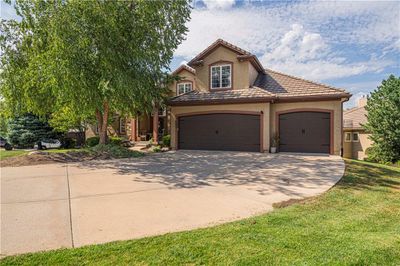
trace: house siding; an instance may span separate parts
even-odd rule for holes
[[[343,157],[347,158],[354,159],[362,160],[366,158],[366,149],[372,145],[372,140],[369,139],[370,134],[366,133],[364,130],[350,129],[345,129],[343,132],[343,140],[345,139],[345,133],[348,132],[355,133],[353,132],[358,132],[359,134],[359,141],[357,142],[352,142],[354,141],[349,142],[343,141],[343,153]]]
[[[210,65],[215,63],[219,61],[227,61],[232,62],[233,66],[233,71],[232,75],[233,81],[233,89],[242,89],[249,88],[251,83],[249,79],[249,65],[252,65],[247,61],[239,62],[237,59],[237,53],[234,52],[224,47],[219,47],[216,49],[206,57],[204,58],[204,62],[202,66],[196,66],[192,67],[196,70],[196,75],[198,79],[198,84],[197,88],[202,91],[209,91],[210,85],[210,76],[209,69]]]
[[[196,76],[192,73],[186,70],[181,70],[177,75],[183,80],[181,81],[175,81],[170,85],[171,95],[172,97],[177,95],[177,84],[180,82],[188,81],[192,82],[192,89],[196,89],[197,81],[197,80]]]

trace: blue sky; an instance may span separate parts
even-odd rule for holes
[[[246,1],[224,0],[194,0],[191,20],[187,25],[189,29],[186,40],[178,47],[171,65],[172,70],[189,60],[217,39],[221,38],[257,55],[265,67],[345,89],[353,94],[352,100],[347,103],[347,107],[352,106],[357,98],[372,91],[386,78],[391,74],[400,75],[400,1],[394,1]],[[16,15],[10,7],[1,2],[1,18],[12,18]]]

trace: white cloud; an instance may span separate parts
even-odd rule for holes
[[[221,38],[253,53],[257,54],[263,61],[266,67],[274,68],[307,78],[320,80],[357,75],[370,72],[380,72],[385,67],[391,64],[390,60],[385,59],[383,48],[388,47],[392,52],[397,46],[397,41],[400,37],[400,32],[398,26],[398,18],[400,14],[400,2],[349,2],[337,2],[328,1],[324,2],[278,3],[270,5],[256,7],[250,4],[240,8],[235,7],[227,9],[194,9],[192,13],[192,20],[188,23],[189,31],[187,38],[179,47],[174,56],[189,60],[217,39]],[[348,50],[341,50],[338,46],[356,47],[359,58],[348,58],[356,52]]]
[[[176,56],[192,57],[218,38],[223,38],[255,53],[263,53],[279,41],[284,33],[289,31],[291,25],[299,24],[311,32],[318,33],[330,43],[347,43],[364,44],[375,43],[387,45],[400,38],[399,23],[398,18],[400,14],[400,2],[359,2],[311,2],[291,4],[271,5],[256,7],[249,4],[241,8],[233,8],[220,10],[210,9],[193,9],[192,18],[188,24],[189,32],[186,40],[178,49]]]
[[[388,60],[379,60],[374,57],[370,57],[367,61],[357,62],[348,62],[330,47],[318,33],[312,33],[305,31],[303,26],[298,24],[293,24],[290,30],[284,34],[277,46],[272,49],[271,52],[267,52],[261,57],[261,61],[266,67],[295,75],[314,80],[322,80],[347,77],[361,74],[369,72],[380,72],[393,63]]]
[[[226,9],[230,8],[235,4],[235,0],[203,0],[203,2],[208,9]]]
[[[299,61],[303,61],[313,59],[321,56],[326,53],[326,45],[320,34],[314,33],[310,33],[305,31],[302,25],[298,24],[293,24],[288,32],[284,34],[284,35],[280,41],[271,53],[267,53],[262,57],[262,61],[267,63],[271,61],[283,61],[294,58]]]

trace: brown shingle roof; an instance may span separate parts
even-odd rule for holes
[[[174,105],[185,104],[190,102],[191,104],[200,103],[204,102],[208,104],[210,103],[231,102],[267,102],[271,100],[274,95],[262,89],[258,88],[248,88],[250,89],[228,90],[220,91],[206,92],[192,91],[172,98],[169,102],[170,105]]]
[[[358,107],[354,108],[344,111],[343,116],[343,127],[347,129],[358,129],[362,128],[362,124],[365,124],[367,121],[367,112],[364,106],[360,107]]]
[[[313,96],[338,96],[338,98],[343,97],[349,97],[350,95],[344,90],[336,88],[326,85],[285,74],[269,69],[265,69],[266,73],[264,74],[260,73],[255,81],[254,86],[264,89],[271,93],[275,94],[279,98],[296,97]]]
[[[171,105],[205,102],[209,103],[214,102],[228,102],[233,101],[252,102],[264,100],[272,101],[273,100],[277,101],[282,100],[291,100],[295,101],[300,99],[304,100],[325,98],[338,99],[344,97],[350,97],[351,95],[344,90],[335,88],[330,86],[306,80],[267,69],[266,70],[266,74],[259,73],[253,87],[248,89],[239,89],[223,91],[207,92],[201,92],[195,91],[182,95],[174,97],[169,101]]]

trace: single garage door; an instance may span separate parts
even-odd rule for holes
[[[178,121],[178,149],[184,149],[209,150],[244,151],[260,151],[260,115],[236,114],[204,114],[202,115],[197,115],[180,117]]]
[[[279,132],[280,142],[279,149],[283,152],[298,152],[321,153],[330,153],[330,113],[318,112],[295,112],[279,115]]]

